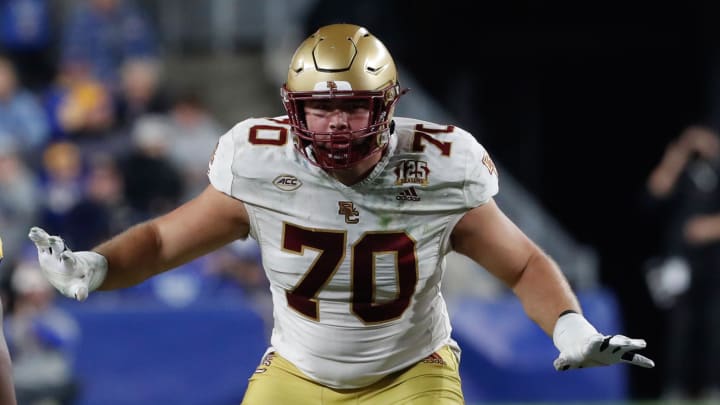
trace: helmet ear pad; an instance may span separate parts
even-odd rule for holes
[[[406,90],[400,90],[394,61],[385,46],[364,28],[350,24],[333,24],[320,28],[299,46],[290,63],[287,82],[281,88],[281,95],[295,138],[295,147],[313,163],[328,169],[350,167],[366,159],[387,146],[390,134],[389,129],[395,104]],[[302,103],[310,100],[364,100],[370,108],[370,117],[366,126],[343,132],[324,133],[309,131]],[[366,138],[373,139],[373,142],[358,141]],[[325,154],[321,153],[319,149],[325,149]]]

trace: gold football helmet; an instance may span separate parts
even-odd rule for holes
[[[395,104],[407,90],[401,90],[398,83],[396,66],[390,54],[382,42],[362,27],[350,24],[332,24],[320,28],[300,45],[291,60],[287,81],[281,88],[282,101],[287,112],[294,135],[295,147],[312,163],[325,168],[344,168],[354,165],[387,146],[391,130],[391,122]],[[342,132],[314,132],[307,129],[303,105],[307,101],[324,101],[329,100],[361,100],[369,105],[370,117],[367,126]],[[319,138],[328,150],[328,141],[331,154],[314,153]]]

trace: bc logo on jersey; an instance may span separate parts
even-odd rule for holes
[[[345,215],[345,222],[349,224],[355,224],[359,222],[359,211],[354,207],[354,203],[347,201],[338,201],[339,207],[338,215]]]

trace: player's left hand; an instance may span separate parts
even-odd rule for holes
[[[572,369],[611,365],[618,363],[625,363],[651,369],[655,365],[652,360],[635,352],[646,347],[645,339],[632,339],[622,335],[601,335],[582,315],[575,313],[569,313],[560,317],[557,322],[553,334],[553,340],[560,353],[553,363],[556,370],[561,371]]]
[[[565,351],[560,353],[553,363],[556,370],[561,371],[578,368],[584,368],[610,365],[618,363],[627,363],[646,368],[650,368],[654,367],[654,362],[650,359],[634,351],[646,348],[646,343],[644,339],[632,339],[622,335],[612,335],[604,336],[598,333],[591,336],[583,343],[570,347]]]

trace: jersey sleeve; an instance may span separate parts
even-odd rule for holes
[[[231,190],[233,182],[233,176],[232,167],[236,152],[235,149],[236,145],[233,138],[235,134],[236,127],[234,127],[220,137],[214,151],[209,163],[208,176],[210,184],[218,190],[228,195],[232,195]]]
[[[469,207],[474,207],[487,203],[499,190],[498,175],[496,166],[486,149],[473,137],[468,149],[468,159],[466,167],[465,182],[465,186],[466,202]]]

